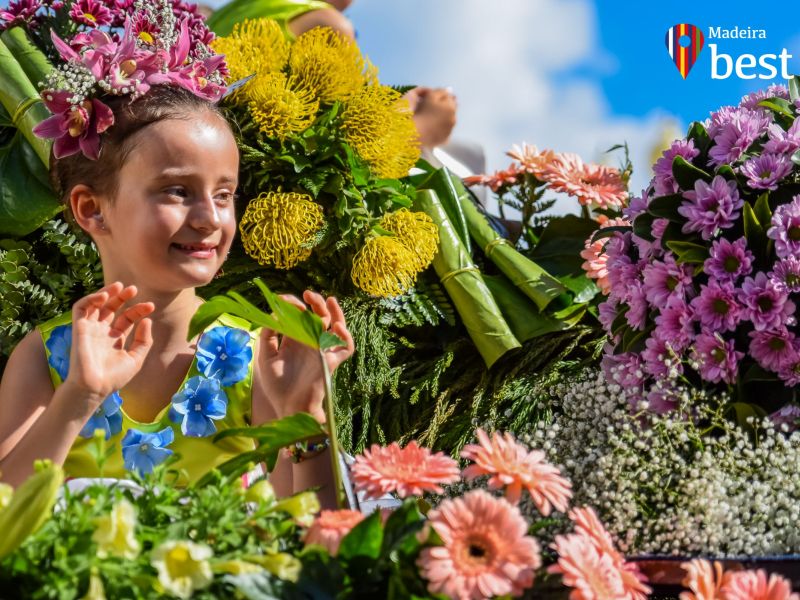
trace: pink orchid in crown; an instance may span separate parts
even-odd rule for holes
[[[55,138],[54,147],[54,157],[59,158],[82,152],[90,159],[96,160],[99,156],[100,144],[100,134],[109,128],[114,122],[113,113],[109,107],[98,99],[87,99],[77,106],[68,102],[73,93],[66,91],[44,91],[43,96],[44,103],[53,115],[36,126],[32,131],[38,136],[44,138]]]

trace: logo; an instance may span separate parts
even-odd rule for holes
[[[665,37],[665,43],[668,49],[670,57],[684,79],[686,78],[696,62],[700,52],[704,45],[704,36],[701,29],[691,24],[681,23],[669,28]]]

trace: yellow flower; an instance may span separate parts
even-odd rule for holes
[[[289,44],[276,21],[269,19],[248,19],[235,25],[230,36],[216,38],[210,45],[215,52],[225,55],[227,66],[230,72],[229,82],[234,82],[253,74],[260,75],[280,71],[286,64],[289,53]],[[252,81],[245,89],[254,83]]]
[[[141,548],[139,541],[135,538],[136,514],[133,505],[124,498],[113,506],[109,515],[103,516],[95,519],[96,529],[91,539],[98,545],[98,556],[104,558],[111,555],[129,559],[137,558]]]
[[[290,134],[305,131],[313,122],[319,108],[319,102],[310,90],[296,85],[296,81],[288,79],[283,73],[268,73],[257,77],[248,84],[247,96],[250,114],[261,132],[270,137],[274,137],[282,140]]]
[[[288,553],[274,553],[276,554],[257,555],[247,555],[247,561],[255,562],[274,575],[284,580],[295,582],[298,580],[302,565],[301,561]]]
[[[208,546],[188,541],[168,541],[163,543],[151,552],[151,563],[158,573],[158,581],[163,590],[179,598],[190,598],[195,591],[209,586],[213,580],[213,574],[208,559],[212,557],[213,551]]]
[[[368,239],[354,257],[351,272],[351,278],[356,286],[372,295],[382,297],[389,297],[403,294],[413,285],[418,271],[419,257],[395,236],[376,236]]]
[[[275,503],[276,497],[273,487],[266,479],[263,479],[258,481],[247,489],[245,493],[245,501],[270,505]]]
[[[397,91],[387,86],[377,85],[369,85],[364,87],[344,103],[341,117],[344,137],[362,159],[369,163],[376,176],[386,178],[398,178],[406,176],[419,158],[420,152],[417,132],[408,103]]]
[[[214,563],[212,567],[213,571],[217,573],[227,573],[235,575],[260,572],[264,570],[262,567],[252,562],[236,559]]]
[[[320,505],[317,495],[313,492],[304,492],[282,499],[276,504],[275,509],[289,514],[300,524],[306,527],[310,526],[314,520],[314,515],[320,511]]]
[[[4,483],[0,482],[0,511],[7,507],[10,503],[13,495],[14,489],[11,485]]]
[[[329,28],[317,27],[299,36],[291,47],[289,58],[290,71],[302,86],[312,90],[322,103],[331,103],[338,100],[345,100],[354,94],[369,81],[375,79],[376,71],[363,57],[356,43],[349,38]]]
[[[431,218],[423,212],[412,212],[402,208],[397,211],[385,214],[379,224],[382,228],[395,234],[399,240],[409,248],[417,257],[416,268],[418,272],[428,267],[437,252],[439,239],[438,228]]]
[[[90,576],[89,585],[87,592],[81,600],[106,600],[106,597],[102,580],[97,572],[93,569]]]
[[[262,193],[250,202],[239,224],[243,246],[249,255],[263,265],[272,265],[280,269],[290,269],[310,256],[315,238],[324,225],[324,221],[322,207],[306,194],[279,192]]]

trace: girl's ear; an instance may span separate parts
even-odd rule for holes
[[[81,228],[93,237],[106,233],[107,229],[102,212],[102,208],[97,195],[90,187],[84,184],[78,184],[72,188],[69,199],[70,207],[76,222]]]

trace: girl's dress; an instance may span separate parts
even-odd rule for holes
[[[177,484],[185,485],[195,481],[214,467],[237,455],[254,449],[255,443],[250,438],[230,437],[213,442],[215,432],[231,428],[245,427],[251,425],[252,403],[253,356],[258,331],[249,331],[247,321],[225,314],[207,328],[199,339],[196,352],[190,367],[172,400],[157,416],[153,422],[140,422],[130,418],[125,412],[124,399],[117,393],[110,395],[89,420],[72,446],[64,464],[65,474],[71,478],[96,477],[129,478],[131,471],[147,472],[174,453],[181,457],[170,467],[181,471]],[[62,383],[68,373],[71,338],[71,313],[66,313],[48,321],[39,327],[45,345],[52,383],[56,387]],[[90,450],[94,431],[102,429],[106,438],[107,457],[101,470]]]

